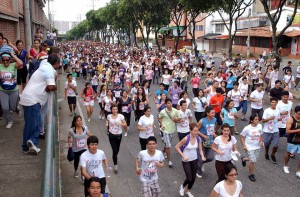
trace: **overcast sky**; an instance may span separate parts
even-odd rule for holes
[[[55,0],[51,2],[50,3],[50,13],[53,12],[54,14],[54,19],[55,21],[59,20],[68,21],[79,21],[81,16],[81,20],[85,20],[85,15],[89,10],[93,9],[93,1],[95,6],[95,10],[96,10],[101,7],[103,7],[111,0]],[[47,17],[48,15],[48,5],[47,3],[44,9],[46,13]]]

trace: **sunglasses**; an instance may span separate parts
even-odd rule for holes
[[[238,176],[238,173],[233,173],[235,174],[229,174],[227,175],[231,177]]]
[[[6,60],[7,59],[2,59],[3,62],[10,62],[10,59]]]

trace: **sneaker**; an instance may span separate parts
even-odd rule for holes
[[[126,131],[124,134],[125,137],[128,135]]]
[[[256,181],[255,176],[256,175],[252,174],[248,176],[250,180],[251,181],[255,182]]]
[[[23,117],[22,116],[21,110],[17,110],[16,114],[17,112],[17,117],[19,118]]]
[[[169,161],[168,164],[169,168],[173,168],[173,165],[172,161]]]
[[[295,158],[295,154],[290,154],[290,158]]]
[[[277,163],[275,155],[271,155],[271,159],[274,164],[278,164]]]
[[[244,167],[246,167],[246,160],[245,162],[243,155],[241,158],[243,168]]]
[[[29,150],[25,151],[24,150],[22,151],[24,154],[28,154],[29,152]]]
[[[198,178],[202,178],[203,176],[202,177],[202,172],[197,172],[196,175]]]
[[[105,116],[102,116],[103,121],[105,118]]]
[[[267,154],[265,154],[265,160],[270,160],[269,155]]]
[[[202,172],[206,171],[205,170],[204,164],[202,164],[201,169]]]
[[[194,197],[194,195],[190,193],[192,192],[188,191],[187,190],[186,195],[189,197]]]
[[[183,185],[181,185],[180,188],[179,192],[180,196],[184,196],[185,192],[185,187],[184,189]]]
[[[235,135],[239,135],[239,132],[235,132]]]
[[[79,174],[76,170],[74,173],[74,177],[76,178],[79,177]]]
[[[119,171],[117,170],[119,170],[117,165],[114,165],[114,171],[117,172]]]
[[[99,116],[98,120],[99,118],[99,120],[102,119],[102,116]]]
[[[45,134],[40,134],[39,137],[39,139],[45,139]]]
[[[9,129],[13,126],[13,122],[9,122],[6,126],[7,129]]]
[[[247,121],[247,119],[245,118],[240,119],[243,121]]]
[[[283,167],[284,173],[289,174],[290,172],[289,171],[289,167],[287,166],[285,166]]]
[[[33,144],[34,143],[30,140],[27,141],[27,145],[29,148],[29,152],[37,155],[40,151],[40,148],[38,148]]]
[[[297,177],[300,178],[300,171],[297,171],[296,174]]]
[[[76,116],[77,115],[76,112],[73,112],[73,115]]]
[[[70,116],[73,116],[73,112],[70,112]]]
[[[89,117],[88,121],[89,123],[91,119]]]

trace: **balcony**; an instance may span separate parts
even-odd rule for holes
[[[249,18],[244,18],[240,20],[237,21],[237,29],[245,29],[249,27],[251,28],[254,27],[258,27],[267,26],[269,25],[269,21],[267,17],[261,17],[257,18],[250,18],[250,22],[248,19]]]

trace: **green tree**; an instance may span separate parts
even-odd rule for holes
[[[229,57],[232,57],[232,47],[235,35],[236,35],[237,29],[237,21],[253,3],[256,0],[250,0],[246,1],[240,0],[223,0],[218,2],[218,12],[220,16],[222,19],[224,25],[228,32],[229,36],[229,45],[228,49]],[[228,19],[223,16],[227,14],[228,15]]]
[[[215,11],[217,0],[209,0],[211,1],[203,0],[180,0],[180,2],[183,7],[184,12],[186,12],[187,18],[187,27],[189,27],[189,33],[192,38],[192,42],[194,47],[194,49],[196,56],[198,55],[197,48],[197,44],[195,36],[195,28],[196,24],[204,20],[209,16],[211,15],[213,11]]]
[[[282,15],[283,9],[287,2],[287,0],[278,0],[278,7],[272,10],[268,0],[260,0],[269,19],[271,24],[272,32],[272,47],[274,56],[276,59],[276,66],[280,66],[281,59],[281,55],[278,50],[278,43],[279,39],[284,33],[291,25],[297,12],[298,4],[299,4],[299,0],[297,0],[292,3],[290,3],[290,6],[292,6],[293,10],[288,22],[285,25],[278,33],[277,30],[277,25],[281,17],[286,17],[286,15]]]

